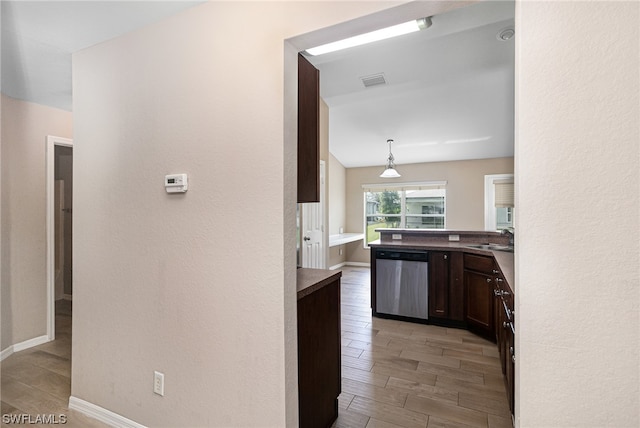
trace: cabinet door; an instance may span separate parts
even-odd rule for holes
[[[448,318],[453,321],[460,322],[464,322],[464,276],[463,253],[458,251],[450,252],[449,263],[449,291],[448,295],[449,303],[449,311]]]
[[[491,276],[486,274],[470,271],[465,271],[465,291],[466,313],[465,317],[470,330],[492,341],[495,341],[494,322],[494,314],[493,309],[494,305],[493,284],[493,280]]]
[[[428,296],[429,308],[429,317],[446,318],[449,316],[449,260],[450,256],[449,252],[430,251],[429,256],[429,292]]]
[[[298,203],[319,202],[320,194],[319,167],[319,71],[305,58],[299,53],[298,58],[298,149],[297,172],[298,176],[297,185]]]
[[[337,417],[338,407],[337,398],[341,391],[341,369],[340,280],[337,280],[298,300],[297,310],[298,344],[299,427],[312,428],[322,428],[330,426]]]
[[[505,330],[506,334],[505,342],[506,342],[508,349],[506,361],[505,381],[511,414],[514,414],[514,387],[515,365],[515,343],[514,339],[515,334],[511,323]]]

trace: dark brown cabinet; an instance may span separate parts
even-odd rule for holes
[[[512,291],[506,283],[501,273],[496,269],[494,281],[494,316],[496,320],[495,332],[496,340],[500,356],[502,371],[504,376],[506,389],[511,412],[514,413],[514,383],[515,361],[515,325],[514,296]]]
[[[297,163],[297,199],[298,203],[319,202],[320,198],[319,165],[320,154],[319,149],[319,128],[320,124],[319,113],[320,104],[319,87],[319,71],[305,58],[298,53],[298,137],[297,152],[298,156]]]
[[[323,281],[327,282],[314,291],[298,299],[297,310],[298,344],[299,425],[303,428],[324,428],[330,426],[338,415],[338,396],[341,390],[340,276],[331,271],[335,275]],[[299,269],[298,276],[309,273],[324,272],[317,270]]]
[[[494,285],[493,271],[495,268],[494,262],[492,257],[488,257],[470,254],[464,254],[464,263],[465,319],[469,330],[492,341],[496,341],[495,329],[494,298]]]
[[[431,251],[429,254],[429,280],[428,295],[429,317],[448,318],[449,314],[449,262],[450,252]]]
[[[436,322],[439,320],[445,321],[452,321],[456,324],[464,321],[463,290],[463,272],[462,253],[458,252],[438,251],[430,251],[429,256],[429,317]]]

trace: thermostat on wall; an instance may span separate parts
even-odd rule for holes
[[[172,174],[165,176],[165,186],[167,193],[185,193],[188,189],[188,181],[187,174]]]

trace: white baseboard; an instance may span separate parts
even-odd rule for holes
[[[13,354],[13,347],[11,344],[10,346],[0,352],[0,361],[2,361],[6,358]]]
[[[113,427],[124,428],[146,428],[145,426],[138,423],[113,412],[91,403],[70,395],[68,408],[83,414]]]
[[[370,263],[368,262],[346,262],[347,267],[348,266],[365,267],[369,268],[370,267]]]
[[[343,262],[329,267],[329,270],[335,270],[345,266],[368,267],[366,268],[370,268],[370,263],[360,262]]]
[[[36,346],[40,345],[49,341],[48,335],[44,335],[38,337],[27,340],[10,346],[0,352],[0,362],[14,353]]]

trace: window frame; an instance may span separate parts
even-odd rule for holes
[[[398,227],[392,229],[406,229],[406,217],[423,218],[443,218],[442,228],[419,228],[422,230],[446,230],[447,201],[446,188],[447,181],[430,181],[428,182],[383,183],[373,184],[366,184],[362,185],[363,194],[363,230],[364,234],[363,245],[365,249],[369,249],[368,240],[368,227],[367,218],[373,215],[367,212],[367,193],[390,191],[396,191],[401,192],[400,198],[401,200],[401,209],[399,214],[382,214],[387,217],[394,217],[396,216],[400,218],[400,223]],[[444,192],[443,214],[417,214],[411,213],[407,215],[407,190],[426,190],[429,189],[442,189]]]
[[[487,231],[497,231],[497,216],[495,204],[495,182],[509,179],[514,180],[514,176],[513,172],[508,174],[492,174],[484,176],[484,199],[485,205],[484,209],[485,229]],[[513,227],[515,227],[515,210],[512,206],[511,213]]]

